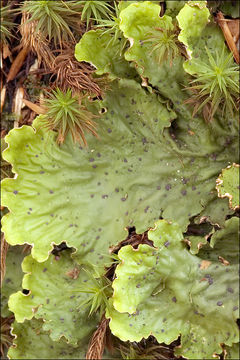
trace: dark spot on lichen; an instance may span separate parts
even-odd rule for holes
[[[95,168],[93,169],[97,168],[97,165],[93,165],[92,168]]]
[[[117,188],[115,188],[115,192],[119,192],[119,189]]]
[[[46,272],[47,270],[47,268],[45,268],[44,267],[43,272]]]
[[[164,246],[167,247],[170,245],[170,241],[168,241],[164,243]]]
[[[145,138],[146,137],[142,138],[142,143],[144,146],[147,142],[147,139]]]
[[[234,306],[233,308],[233,312],[234,311],[238,310],[238,306]]]
[[[138,284],[137,283],[136,288],[140,288],[140,286],[142,285]]]
[[[94,194],[91,194],[90,197],[93,198],[94,196]]]
[[[167,318],[165,318],[164,317],[163,322],[166,322]]]
[[[192,190],[195,191],[196,190],[196,186],[192,186]]]
[[[90,162],[94,162],[94,158],[90,158],[89,161]]]
[[[157,190],[160,190],[161,188],[161,186],[157,186]]]
[[[123,161],[126,163],[128,162],[126,158],[125,157]]]
[[[165,188],[168,192],[171,188],[171,184],[167,184],[165,187]]]
[[[111,133],[113,131],[111,130],[113,129],[109,128],[107,129],[108,133]]]
[[[148,205],[144,210],[145,213],[147,213],[150,207]]]
[[[184,197],[187,193],[187,191],[186,190],[182,190],[181,193]]]
[[[213,279],[211,275],[210,274],[206,274],[205,277],[206,277],[209,284],[209,285],[213,284]]]
[[[106,194],[104,195],[102,195],[103,200],[104,199],[108,198],[108,195]]]
[[[97,157],[101,157],[101,154],[99,153],[97,153]]]
[[[46,172],[44,171],[40,171],[40,174],[44,174]]]
[[[50,300],[51,299],[46,299],[46,303],[49,304]]]
[[[228,292],[233,293],[234,293],[234,290],[230,287],[228,287],[227,290]]]
[[[19,191],[15,190],[12,192],[16,195],[19,193],[17,192]]]
[[[122,200],[120,201],[124,201],[128,200],[124,197],[120,199]]]
[[[172,300],[175,304],[177,301],[176,297],[173,297]]]
[[[49,193],[52,194],[55,192],[53,190],[49,190]]]
[[[101,236],[96,236],[95,240],[96,239],[97,241],[100,237]]]
[[[217,306],[222,306],[223,304],[223,302],[222,301],[218,301],[217,304]]]
[[[131,171],[133,170],[128,168],[128,172],[133,172]]]
[[[216,161],[217,155],[214,153],[210,155],[211,158],[215,161]]]

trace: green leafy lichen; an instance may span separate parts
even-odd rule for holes
[[[123,341],[140,341],[143,337],[147,338],[150,334],[154,335],[159,342],[171,343],[181,335],[181,346],[175,349],[175,353],[190,359],[203,358],[214,358],[214,354],[222,351],[220,344],[224,343],[230,345],[238,341],[238,328],[236,323],[238,306],[238,283],[237,279],[238,267],[237,219],[233,218],[226,223],[226,229],[219,234],[213,249],[209,250],[202,249],[197,256],[190,253],[182,241],[183,237],[179,225],[169,223],[164,220],[159,220],[154,229],[148,232],[148,238],[154,242],[154,248],[147,245],[139,245],[138,249],[133,249],[130,245],[122,247],[117,256],[123,261],[116,268],[116,278],[113,283],[114,293],[112,299],[112,309],[106,313],[110,320],[111,331]],[[235,255],[231,258],[228,267],[218,260],[218,256],[224,249],[223,237],[230,241]]]
[[[147,66],[152,67],[158,77],[156,70],[159,66],[158,61],[159,51],[153,51],[154,46],[158,45],[157,39],[152,39],[151,33],[159,30],[155,29],[161,29],[164,34],[173,30],[172,18],[166,15],[159,17],[160,9],[161,9],[159,5],[151,2],[145,1],[146,2],[134,3],[121,11],[120,16],[121,19],[120,28],[123,32],[124,36],[130,40],[130,47],[124,54],[126,60],[136,62],[137,64],[136,68],[141,76],[145,76],[144,71]],[[162,43],[161,52],[166,53],[168,49],[168,45]],[[149,77],[147,73],[145,77]],[[169,39],[168,35],[167,39]]]
[[[120,45],[116,42],[109,47],[108,45],[112,38],[110,34],[108,33],[103,34],[101,29],[89,31],[83,35],[80,42],[76,45],[75,52],[75,56],[78,61],[85,61],[90,63],[96,67],[96,74],[100,75],[108,73],[111,79],[120,78],[133,78],[137,76],[136,72],[130,67],[128,63],[123,56],[117,55],[120,54]]]
[[[238,269],[237,218],[233,217],[226,221],[226,215],[233,215],[235,207],[228,208],[228,200],[217,196],[216,178],[230,173],[224,168],[238,159],[238,124],[235,106],[220,112],[223,102],[231,87],[225,86],[211,78],[210,93],[214,97],[220,87],[222,98],[211,122],[207,124],[199,111],[194,117],[187,100],[194,95],[189,85],[199,86],[200,100],[205,100],[204,68],[208,74],[210,66],[224,55],[224,59],[230,57],[222,33],[211,17],[205,1],[191,1],[167,2],[165,16],[161,2],[139,1],[127,1],[116,4],[116,16],[99,4],[98,13],[87,11],[81,15],[89,22],[93,14],[98,27],[85,33],[76,47],[75,57],[80,61],[90,62],[96,69],[96,77],[108,73],[108,87],[101,101],[87,101],[86,111],[103,114],[96,119],[99,139],[86,134],[87,148],[74,143],[75,132],[66,134],[65,144],[56,145],[58,127],[45,128],[46,116],[39,116],[32,125],[12,130],[6,138],[8,146],[2,157],[13,165],[14,179],[4,179],[2,186],[2,204],[10,209],[2,222],[6,240],[11,244],[32,244],[32,254],[23,260],[24,277],[21,292],[17,284],[8,294],[4,287],[5,305],[10,294],[9,307],[19,323],[14,322],[13,331],[18,336],[8,353],[11,358],[34,358],[32,346],[39,339],[46,347],[38,352],[40,357],[77,358],[85,356],[87,345],[105,310],[110,320],[110,329],[120,340],[135,342],[152,335],[165,347],[179,337],[180,346],[175,348],[175,354],[191,359],[216,357],[224,349],[226,356],[233,357],[237,338],[237,273]],[[108,249],[125,239],[129,229],[128,243],[133,235],[139,240],[155,222],[157,227],[147,232],[152,245],[122,246],[108,272],[113,284],[104,277]],[[230,175],[224,184],[225,192],[237,194],[237,185]],[[71,248],[53,256],[53,247],[63,241]],[[195,226],[202,229],[208,219],[207,231],[195,236],[188,229]],[[82,8],[88,2],[76,1],[68,3]],[[76,10],[75,6],[70,29],[75,28]],[[139,356],[137,352],[130,351],[122,356]],[[52,114],[52,122],[58,122],[60,115]],[[57,41],[52,32],[47,39]],[[61,112],[55,102],[56,114]],[[233,64],[229,59],[227,71]],[[73,100],[68,90],[68,101]],[[67,30],[66,38],[72,37]],[[134,226],[137,232],[131,235]]]
[[[13,164],[13,171],[19,175],[16,179],[4,179],[2,186],[2,203],[11,210],[3,219],[3,228],[7,241],[11,244],[33,243],[32,256],[39,261],[45,261],[53,246],[64,241],[76,249],[83,262],[88,260],[96,264],[105,262],[102,255],[106,253],[109,246],[126,237],[125,227],[134,225],[139,233],[143,232],[154,224],[161,214],[165,218],[174,219],[185,229],[191,217],[198,214],[212,199],[216,198],[215,182],[218,174],[227,163],[226,158],[235,152],[236,140],[235,134],[216,126],[214,130],[219,142],[218,144],[208,125],[198,121],[192,123],[192,128],[196,127],[195,135],[188,135],[186,121],[181,121],[176,139],[172,137],[167,128],[176,116],[174,112],[166,108],[160,97],[147,93],[134,80],[122,80],[114,83],[102,105],[108,110],[98,121],[99,140],[87,136],[88,148],[84,149],[73,144],[70,136],[60,148],[55,143],[56,134],[41,128],[41,116],[34,124],[35,129],[25,126],[10,132],[6,139],[10,147],[4,151],[4,158]],[[227,138],[229,143],[228,147],[223,146]]]
[[[178,38],[187,48],[190,58],[192,53],[194,44],[196,40],[201,36],[204,29],[209,20],[210,13],[207,7],[207,1],[190,1],[186,3],[177,16],[178,23],[181,30]]]
[[[21,246],[13,246],[13,247],[9,247],[7,253],[5,267],[6,265],[6,273],[3,282],[1,290],[1,316],[4,317],[10,316],[11,314],[8,309],[7,303],[10,295],[20,289],[23,276],[24,275],[21,268],[21,264],[23,260],[25,255]]]
[[[12,333],[15,337],[13,344],[8,351],[8,358],[11,359],[81,359],[85,357],[87,346],[88,339],[84,342],[79,343],[77,347],[74,347],[68,344],[62,339],[58,341],[53,341],[49,335],[49,332],[44,331],[43,328],[44,322],[40,319],[38,320],[34,318],[31,321],[27,320],[23,323],[19,323],[15,321],[12,327]]]
[[[71,258],[71,250],[65,250],[60,253],[60,255],[55,257],[52,254],[47,261],[40,263],[34,260],[31,255],[27,256],[24,260],[22,266],[23,270],[26,274],[23,279],[22,286],[25,292],[20,291],[11,295],[8,304],[10,309],[14,314],[17,322],[22,323],[26,320],[30,320],[34,317],[44,320],[43,328],[44,332],[50,330],[50,336],[53,341],[58,341],[62,336],[66,339],[68,343],[76,346],[78,342],[91,335],[97,324],[98,320],[98,314],[88,318],[88,308],[79,305],[85,300],[87,295],[82,293],[76,293],[74,290],[86,284],[89,280],[85,272]]]

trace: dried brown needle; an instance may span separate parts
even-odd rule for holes
[[[74,47],[66,46],[56,58],[51,68],[51,72],[56,75],[55,85],[64,91],[71,87],[73,94],[85,92],[91,95],[99,97],[103,96],[103,89],[99,86],[100,84],[104,85],[103,81],[100,82],[98,79],[93,78],[94,69],[91,65],[84,62],[79,62],[75,59],[74,54]]]

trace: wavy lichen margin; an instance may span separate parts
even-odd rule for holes
[[[239,209],[240,205],[239,204],[239,188],[240,190],[239,181],[239,173],[240,165],[235,163],[233,163],[226,168],[222,170],[222,172],[219,176],[216,181],[216,187],[218,194],[219,198],[228,198],[229,200],[229,207],[234,210],[235,210]]]

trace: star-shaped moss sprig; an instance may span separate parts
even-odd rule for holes
[[[44,113],[42,116],[42,121],[43,127],[48,128],[46,129],[57,131],[58,134],[57,139],[57,143],[61,145],[64,141],[69,131],[71,135],[74,142],[79,142],[80,144],[87,145],[86,137],[85,136],[85,132],[88,132],[97,137],[96,123],[92,120],[98,116],[87,110],[87,109],[83,103],[83,98],[76,96],[72,96],[72,90],[68,89],[65,93],[58,88],[56,90],[52,90],[52,93],[49,94],[49,98],[45,99],[44,108]]]

